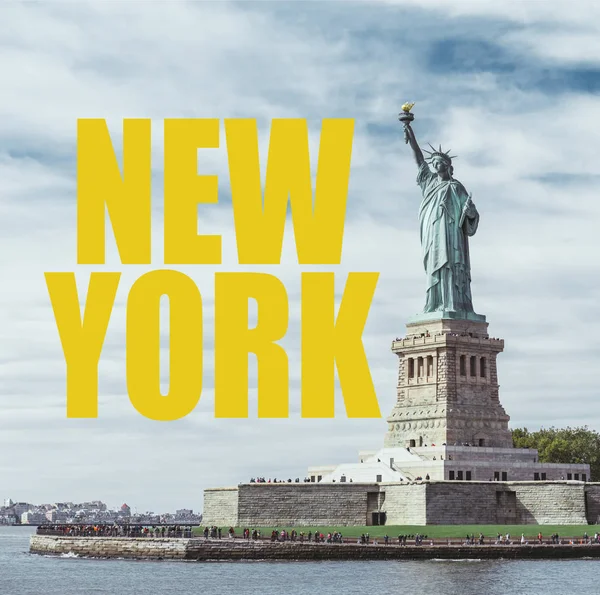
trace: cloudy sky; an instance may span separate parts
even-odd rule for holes
[[[350,270],[382,273],[363,337],[383,416],[389,414],[395,398],[396,357],[390,352],[390,340],[404,332],[405,320],[423,307],[425,279],[421,264],[417,220],[419,196],[412,159],[396,116],[403,101],[416,100],[414,129],[421,143],[440,143],[456,153],[455,175],[470,190],[481,215],[480,229],[471,242],[474,307],[489,318],[491,336],[505,338],[505,353],[498,358],[502,400],[514,427],[584,425],[600,430],[598,379],[600,344],[600,199],[597,155],[600,144],[600,4],[595,2],[398,0],[360,2],[95,2],[1,3],[0,8],[0,277],[0,432],[2,496],[35,503],[98,498],[113,506],[126,502],[139,511],[201,508],[204,487],[235,484],[252,476],[303,477],[307,466],[356,460],[358,450],[380,447],[386,427],[385,420],[347,420],[340,394],[334,420],[302,420],[299,413],[299,283],[302,270],[333,270],[329,267],[299,267],[291,233],[286,236],[282,266],[263,269],[284,280],[290,297],[290,327],[284,343],[290,359],[290,420],[256,419],[256,369],[252,363],[249,420],[215,420],[213,392],[213,283],[215,271],[262,270],[237,266],[223,126],[221,149],[199,151],[198,172],[219,175],[219,204],[199,207],[202,230],[223,234],[223,266],[180,268],[196,280],[205,302],[205,388],[198,407],[184,419],[166,424],[145,419],[130,404],[125,385],[125,306],[129,287],[143,271],[162,267],[162,120],[167,117],[257,118],[264,166],[272,117],[308,118],[314,166],[322,118],[356,118],[343,264],[335,269],[339,293]],[[76,121],[84,117],[105,118],[119,153],[123,117],[144,117],[153,119],[153,267],[122,267],[109,230],[107,267],[76,266]],[[99,418],[88,420],[66,419],[65,363],[43,275],[47,271],[74,271],[83,296],[92,270],[124,271],[101,358]]]

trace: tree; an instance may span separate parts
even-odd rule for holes
[[[590,481],[600,481],[600,434],[585,426],[576,428],[569,427],[560,429],[552,427],[548,429],[543,428],[535,432],[529,432],[527,428],[517,428],[512,431],[513,444],[515,448],[530,448],[538,450],[540,463],[586,463],[590,465]]]

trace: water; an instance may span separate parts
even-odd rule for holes
[[[186,562],[156,562],[82,559],[71,557],[47,557],[28,554],[29,537],[35,530],[25,527],[0,527],[0,595],[86,595],[90,594],[131,595],[162,593],[184,595],[233,593],[239,595],[254,592],[263,594],[304,593],[324,595],[355,594],[397,595],[402,592],[429,595],[533,595],[552,593],[598,592],[598,574],[600,561],[592,560],[564,561],[433,561],[297,562],[206,563]]]

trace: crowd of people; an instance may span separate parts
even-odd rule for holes
[[[57,524],[37,526],[37,535],[53,535],[87,537],[176,538],[193,538],[194,534],[192,526],[174,525],[158,525],[98,524],[94,525],[76,524]],[[241,536],[242,539],[255,541],[268,538],[272,542],[298,542],[338,544],[353,543],[364,545],[380,545],[381,538],[371,538],[368,532],[356,537],[344,537],[341,532],[335,531],[324,533],[318,530],[299,531],[295,530],[273,529],[268,536],[262,536],[260,529],[243,528]],[[600,533],[596,532],[591,537],[586,531],[581,538],[562,538],[556,532],[545,539],[540,531],[536,538],[529,539],[522,533],[520,538],[514,538],[508,533],[504,534],[498,533],[495,542],[492,537],[488,543],[495,545],[520,545],[541,544],[555,545],[600,544]],[[430,545],[434,545],[434,541],[421,534],[402,534],[397,537],[398,546],[415,545],[420,547],[427,539]],[[469,535],[461,542],[455,542],[451,539],[437,540],[438,544],[447,545],[486,545],[486,540],[482,532],[476,538],[474,534]],[[205,539],[222,539],[223,529],[215,525],[205,527],[202,534]],[[236,537],[235,527],[230,527],[226,533],[231,540]],[[390,545],[393,541],[386,533],[383,537],[383,545]]]
[[[270,532],[270,536],[262,536],[260,529],[243,528],[241,536],[242,539],[255,541],[262,539],[268,539],[272,542],[278,542],[337,543],[335,544],[352,543],[366,545],[390,545],[394,542],[387,533],[381,538],[373,538],[367,533],[363,533],[358,537],[344,537],[341,532],[330,532],[324,533],[318,530],[299,531],[295,530],[274,529]],[[513,539],[509,532],[505,535],[498,533],[496,539],[490,538],[487,543],[491,545],[513,545],[546,544],[551,545],[600,544],[600,535],[597,531],[592,538],[585,532],[582,538],[561,539],[557,533],[553,534],[548,538],[544,539],[540,532],[536,539],[528,540],[523,533],[520,539]],[[486,545],[486,537],[480,532],[477,537],[473,534],[467,534],[465,540],[457,541],[451,538],[438,538],[436,542],[425,534],[401,534],[397,536],[397,545],[402,546],[412,545],[420,546],[426,543],[431,546],[436,545]],[[205,538],[222,538],[221,528],[215,527],[205,527],[203,534]],[[235,529],[231,526],[228,531],[229,538],[236,538]]]
[[[392,344],[395,342],[401,341],[405,339],[424,338],[428,338],[432,336],[429,331],[423,333],[410,335],[405,337],[396,337]],[[448,336],[459,337],[473,337],[473,333],[448,333],[436,332],[433,336],[441,336],[444,334]],[[490,340],[500,340],[491,336]]]
[[[272,478],[267,479],[263,477],[250,478],[249,483],[299,483],[301,482],[300,478],[296,478],[293,481],[290,477],[286,480],[278,480],[277,478],[271,479]],[[306,477],[301,481],[305,483],[310,483],[312,479]]]
[[[170,537],[191,538],[193,531],[191,526],[173,525],[151,525],[147,526],[141,525],[115,524],[96,524],[92,525],[78,524],[61,524],[57,525],[39,525],[36,532],[39,535],[61,535],[75,537],[130,537],[137,538],[144,537],[163,538]]]
[[[276,529],[272,530],[269,538],[261,536],[260,529],[254,529],[244,528],[242,531],[242,538],[246,540],[251,540],[270,539],[271,542],[287,542],[285,541],[300,542],[329,543],[343,543],[343,538],[341,532],[332,532],[325,534],[318,531],[301,531],[299,532],[294,529],[290,531],[283,529],[280,531]],[[222,536],[221,529],[216,527],[209,528],[205,527],[203,534],[206,539],[209,537],[220,539]],[[235,529],[231,526],[228,531],[229,538],[235,538]]]
[[[279,531],[273,530],[270,537],[271,543],[276,541],[281,542],[290,541],[294,542],[298,541],[303,543],[304,541],[318,543],[343,543],[343,538],[341,533],[337,532],[329,532],[326,535],[318,531],[313,532],[312,529],[305,533],[304,531],[297,532],[296,530],[289,531],[283,530]]]
[[[222,531],[221,527],[213,526],[209,527],[205,527],[203,533],[205,539],[212,538],[216,538],[221,539],[222,537]]]

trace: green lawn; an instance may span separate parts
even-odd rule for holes
[[[527,538],[535,538],[540,531],[545,539],[554,533],[558,533],[560,537],[582,537],[585,532],[590,536],[600,530],[599,526],[587,525],[543,525],[539,526],[531,525],[431,525],[429,526],[352,526],[346,527],[324,526],[302,527],[248,527],[252,530],[260,528],[261,536],[270,536],[273,529],[290,531],[294,529],[299,532],[303,530],[306,535],[309,530],[313,533],[317,530],[325,535],[330,532],[338,532],[347,537],[358,537],[364,533],[369,533],[370,537],[382,537],[386,534],[391,538],[396,538],[400,535],[411,535],[418,534],[425,535],[429,538],[464,538],[468,534],[473,534],[477,537],[481,532],[486,538],[496,537],[498,533],[505,534],[510,533],[512,539],[519,538],[523,532]],[[197,527],[193,530],[196,535],[201,535],[205,527]],[[227,537],[228,527],[222,527],[222,534],[223,538]],[[241,535],[243,528],[236,528],[236,537]]]

